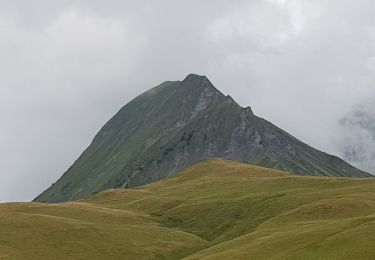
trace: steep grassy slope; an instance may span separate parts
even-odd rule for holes
[[[166,82],[142,94],[123,107],[98,133],[89,147],[57,182],[34,200],[40,202],[60,202],[82,198],[107,188],[134,187],[157,181],[173,174],[182,169],[203,159],[214,158],[222,158],[256,164],[262,166],[289,171],[301,175],[328,176],[368,177],[369,175],[351,166],[339,158],[321,152],[301,142],[265,120],[254,115],[250,107],[244,108],[240,106],[230,97],[224,95],[214,87],[205,76],[190,75],[183,81]]]
[[[0,205],[0,258],[25,259],[109,259],[178,259],[182,258],[191,259],[370,259],[375,253],[375,179],[361,179],[314,177],[302,177],[275,170],[223,160],[207,160],[190,167],[174,176],[156,183],[133,189],[107,190],[84,200],[60,204],[45,204],[33,203]]]

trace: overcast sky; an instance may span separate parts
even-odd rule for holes
[[[364,169],[374,169],[375,127],[374,121],[375,69],[375,0],[260,0],[232,1],[208,0],[171,1],[81,0],[0,0],[0,201],[20,201],[31,200],[63,174],[90,142],[102,125],[125,104],[137,95],[163,81],[183,79],[189,73],[205,74],[219,90],[231,96],[244,106],[250,105],[256,114],[271,121],[307,143],[322,150],[347,158]]]

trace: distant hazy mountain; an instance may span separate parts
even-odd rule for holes
[[[110,188],[121,188],[133,187],[157,181],[176,172],[185,167],[207,158],[224,158],[292,172],[299,175],[328,176],[369,177],[370,175],[355,168],[339,158],[319,151],[303,143],[267,121],[254,115],[250,107],[244,108],[238,105],[230,96],[226,96],[216,89],[206,77],[191,74],[182,81],[172,81],[166,82],[142,94],[123,107],[99,132],[89,147],[57,182],[34,200],[42,202],[59,202],[81,198],[99,191]]]

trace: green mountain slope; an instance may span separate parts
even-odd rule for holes
[[[207,160],[199,163],[167,179],[138,188],[111,190],[102,192],[83,200],[58,204],[31,203],[15,204],[0,204],[0,258],[5,259],[223,259],[371,259],[375,251],[375,179],[312,177],[298,176],[271,169],[224,160]]]
[[[88,148],[63,176],[51,187],[34,200],[41,202],[58,202],[78,199],[108,188],[127,188],[155,182],[203,159],[212,158],[222,158],[256,164],[262,166],[289,171],[301,175],[328,176],[366,177],[370,175],[351,166],[339,158],[318,151],[301,142],[265,120],[255,116],[249,107],[243,109],[229,96],[224,95],[216,89],[206,77],[191,74],[184,81],[166,82],[142,94],[126,105],[102,128]]]

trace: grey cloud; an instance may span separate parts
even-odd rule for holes
[[[344,155],[339,139],[345,135],[339,122],[355,103],[375,94],[373,86],[375,65],[375,22],[373,18],[375,2],[366,0],[322,1],[294,0],[212,1],[176,1],[64,0],[60,1],[40,0],[15,0],[0,2],[0,116],[2,123],[0,130],[0,200],[30,200],[59,177],[89,143],[98,129],[123,105],[136,95],[165,80],[181,79],[190,72],[206,74],[219,89],[233,96],[241,105],[251,105],[257,114],[270,120],[304,141],[327,152]]]

